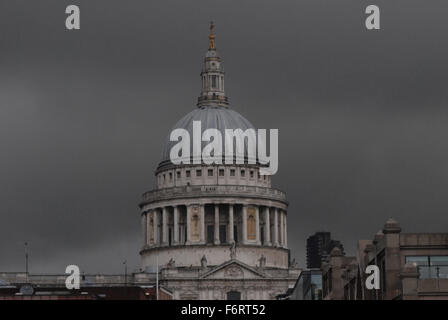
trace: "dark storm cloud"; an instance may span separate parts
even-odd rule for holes
[[[405,231],[447,231],[448,187],[448,113],[446,19],[447,1],[435,0],[422,6],[420,1],[374,1],[381,9],[382,30],[367,32],[364,27],[366,1],[110,1],[4,1],[0,3],[0,270],[23,270],[23,241],[30,242],[32,272],[63,272],[65,266],[74,262],[89,272],[116,272],[121,270],[124,258],[137,268],[140,241],[139,195],[154,186],[153,170],[160,159],[163,141],[171,126],[182,116],[194,108],[199,88],[199,73],[207,43],[208,21],[216,22],[217,44],[226,65],[226,88],[233,107],[259,128],[280,128],[280,168],[274,179],[275,186],[287,192],[289,200],[289,244],[295,257],[303,264],[305,237],[318,230],[330,230],[352,253],[359,238],[371,238],[389,216],[397,217]],[[81,9],[81,31],[65,31],[65,6],[78,3]]]

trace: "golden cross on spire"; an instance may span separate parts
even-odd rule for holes
[[[211,49],[215,50],[216,49],[215,42],[214,25],[213,21],[211,22],[210,23],[210,27],[209,44],[209,50]]]

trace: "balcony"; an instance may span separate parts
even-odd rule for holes
[[[279,190],[271,188],[255,186],[237,185],[204,185],[200,186],[187,186],[167,188],[149,191],[144,193],[141,205],[164,200],[187,198],[212,197],[234,197],[257,198],[280,201],[286,203],[286,194]]]
[[[418,266],[419,276],[420,279],[448,279],[448,265],[444,266],[445,265],[442,265],[438,266]]]

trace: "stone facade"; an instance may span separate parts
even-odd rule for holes
[[[142,248],[140,252],[143,271],[153,270],[157,264],[160,270],[160,283],[173,292],[174,299],[273,299],[294,284],[300,270],[294,266],[290,266],[287,239],[287,203],[285,193],[271,187],[271,176],[260,174],[261,164],[246,161],[242,163],[221,165],[185,164],[174,165],[168,158],[172,141],[167,141],[164,148],[163,158],[156,171],[156,189],[144,193],[141,201]],[[203,129],[245,129],[253,127],[246,119],[234,111],[230,111],[224,89],[224,73],[221,59],[216,49],[215,38],[212,27],[209,46],[201,75],[202,85],[197,110],[186,116],[173,129],[191,130],[192,121],[202,120]]]
[[[359,240],[357,257],[346,257],[337,249],[333,250],[327,263],[322,265],[324,299],[360,299],[369,300],[382,299],[387,300],[448,299],[448,233],[402,233],[399,223],[393,219],[389,219],[381,230],[375,236],[373,240]],[[377,265],[380,271],[380,289],[367,290],[365,285],[366,277],[365,271],[368,265]]]

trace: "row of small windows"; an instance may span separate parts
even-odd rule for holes
[[[221,177],[224,177],[225,173],[225,169],[219,169],[217,174]],[[206,174],[210,177],[214,176],[214,170],[212,169],[208,169]],[[201,169],[197,169],[195,173],[197,177],[201,177],[202,175],[202,171]],[[246,176],[246,172],[245,168],[240,170],[240,174],[241,178]],[[191,170],[186,170],[185,173],[185,177],[190,179],[191,175]],[[230,176],[234,177],[236,174],[236,169],[230,169]],[[255,170],[249,170],[249,172],[250,178],[254,178],[255,174]],[[177,171],[176,173],[177,179],[181,179],[181,171]],[[173,174],[171,171],[168,175],[170,181],[174,180],[173,179]],[[166,179],[166,174],[163,174],[163,180],[165,183]],[[261,175],[258,171],[258,179],[261,179]],[[266,176],[264,175],[262,180],[266,180]]]

